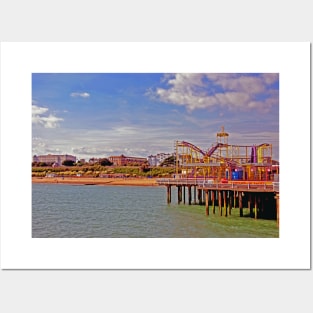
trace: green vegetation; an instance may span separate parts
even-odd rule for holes
[[[167,158],[159,165],[163,167],[166,166],[174,166],[175,164],[175,157],[173,156],[171,156]]]
[[[110,159],[104,158],[103,158],[99,160],[99,164],[102,166],[111,166],[113,163],[108,160]]]
[[[71,160],[64,160],[62,163],[62,165],[67,166],[74,166],[75,162]]]
[[[122,174],[126,176],[133,177],[168,177],[172,175],[176,170],[172,167],[159,167],[137,166],[123,166],[119,167],[115,166],[104,166],[100,164],[77,164],[65,166],[54,167],[50,166],[37,166],[40,164],[32,164],[32,177],[44,177],[48,174],[54,174],[57,176],[76,176],[78,175],[88,177],[97,177]],[[103,164],[107,164],[105,160],[104,163],[100,162]]]

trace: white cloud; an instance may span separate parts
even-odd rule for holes
[[[69,95],[72,97],[77,97],[86,98],[90,97],[90,94],[86,92],[78,93],[80,92],[73,92]]]
[[[109,154],[113,152],[113,149],[100,148],[90,147],[82,146],[84,147],[74,147],[72,148],[72,152],[75,154],[87,156],[86,155],[94,156],[105,155]]]
[[[127,126],[122,126],[120,127],[115,127],[113,128],[113,132],[119,135],[124,136],[133,135],[137,134],[137,129],[135,127]]]
[[[40,107],[36,106],[38,105],[32,105],[32,115],[34,116],[41,115],[47,112],[50,109],[42,107]]]
[[[38,106],[33,104],[32,107],[32,123],[35,124],[40,125],[46,128],[54,128],[58,127],[60,121],[63,121],[63,119],[55,116],[56,115],[50,114],[47,117],[46,113],[50,110],[47,108]]]
[[[272,92],[277,90],[271,88],[272,84],[278,81],[278,74],[273,74],[269,73],[260,75],[232,74],[182,74],[168,75],[163,79],[167,81],[168,88],[158,88],[154,91],[150,90],[146,93],[158,99],[163,102],[171,103],[177,105],[184,106],[190,111],[197,109],[205,109],[217,107],[223,107],[232,110],[248,111],[254,109],[263,112],[268,112],[273,105],[278,105],[278,92]]]

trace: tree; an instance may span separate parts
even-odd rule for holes
[[[99,164],[102,166],[110,166],[114,163],[110,162],[107,158],[103,158],[99,160]]]
[[[62,163],[62,165],[67,166],[73,166],[75,162],[71,160],[64,160]]]
[[[173,156],[171,156],[167,158],[159,165],[162,166],[174,166],[175,164],[175,157]]]

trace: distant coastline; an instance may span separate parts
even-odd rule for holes
[[[158,186],[155,178],[103,178],[97,177],[93,178],[89,177],[63,177],[65,178],[59,177],[32,177],[32,183],[56,184],[62,184],[93,185],[102,185],[125,186]]]

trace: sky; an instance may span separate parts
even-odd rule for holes
[[[229,134],[228,143],[235,145],[250,145],[268,143],[273,145],[273,159],[279,160],[279,74],[275,73],[111,73],[32,73],[32,155],[53,154],[73,154],[79,159],[101,158],[118,155],[145,157],[159,153],[173,153],[176,140],[188,141],[204,150],[209,149],[216,141],[216,133],[220,131],[222,126]]]

